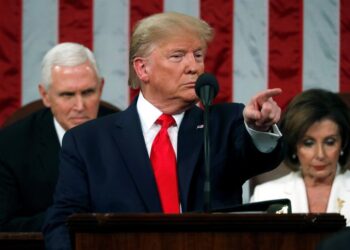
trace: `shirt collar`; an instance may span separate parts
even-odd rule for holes
[[[148,101],[145,99],[141,91],[140,90],[139,95],[137,102],[137,109],[140,119],[143,132],[147,132],[152,126],[157,121],[158,117],[163,113]],[[171,116],[175,119],[177,126],[178,127],[179,127],[181,123],[184,116],[184,112]]]
[[[56,132],[57,133],[60,145],[62,146],[62,143],[63,137],[66,131],[65,130],[59,123],[54,116],[54,125]]]

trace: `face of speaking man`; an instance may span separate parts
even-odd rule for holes
[[[143,84],[142,88],[143,94],[147,100],[157,107],[162,110],[172,109],[167,107],[176,107],[175,114],[178,110],[180,112],[198,101],[195,91],[195,83],[199,75],[204,72],[204,61],[206,49],[204,43],[197,36],[186,33],[176,35],[165,38],[157,44],[146,58],[136,58],[134,61],[134,68]],[[174,113],[172,111],[166,113]]]

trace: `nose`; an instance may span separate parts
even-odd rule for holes
[[[195,55],[191,54],[188,54],[186,58],[187,67],[186,68],[186,73],[195,74],[198,72],[200,67],[201,63],[197,62],[196,57],[195,59]]]
[[[81,95],[77,95],[75,98],[74,109],[80,111],[82,111],[84,108],[84,100],[82,96]]]
[[[316,155],[317,159],[321,159],[320,160],[324,159],[325,155],[324,147],[321,145],[317,145],[316,150]]]

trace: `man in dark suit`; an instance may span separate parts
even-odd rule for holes
[[[212,29],[207,23],[199,19],[178,13],[160,13],[144,19],[136,26],[131,38],[129,66],[130,78],[129,84],[133,87],[140,87],[141,91],[129,108],[117,114],[86,123],[67,132],[65,136],[62,149],[59,178],[54,197],[54,203],[48,213],[44,227],[45,242],[47,249],[70,249],[70,240],[65,221],[70,214],[82,212],[147,212],[182,213],[190,211],[202,211],[204,206],[203,190],[205,178],[203,148],[203,111],[195,105],[199,101],[195,93],[195,83],[198,77],[204,70],[204,59],[208,43],[212,38]],[[273,96],[279,94],[282,90],[275,89],[262,92],[254,97],[245,108],[243,104],[227,104],[213,105],[210,112],[211,154],[211,205],[213,209],[242,204],[242,184],[252,176],[276,167],[281,161],[280,133],[276,125],[280,116],[280,109],[272,99]],[[156,167],[153,158],[162,157],[153,150],[165,130],[172,147],[171,152],[176,155],[176,169],[174,175],[162,181],[166,184],[174,182],[179,193],[170,202],[175,201],[175,209],[167,209],[170,193],[162,194],[163,187],[158,179],[161,166]],[[175,123],[166,130],[157,123],[163,115]],[[163,165],[170,165],[167,159],[163,159]]]
[[[52,196],[58,176],[59,153],[61,141],[65,131],[86,121],[96,118],[99,110],[99,115],[112,114],[113,110],[105,108],[99,106],[103,85],[103,81],[99,74],[95,59],[91,51],[82,45],[73,43],[63,43],[54,47],[45,55],[42,65],[42,81],[39,88],[42,99],[46,107],[13,124],[1,130],[0,135],[0,231],[41,231],[42,224],[48,207],[52,204]]]

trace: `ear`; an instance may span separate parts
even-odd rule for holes
[[[101,79],[99,89],[100,97],[102,94],[102,93],[105,81],[103,77],[101,77]]]
[[[147,72],[147,67],[146,63],[147,63],[146,59],[140,57],[136,57],[133,61],[133,66],[136,73],[138,77],[142,82],[146,83],[149,81],[148,70]]]
[[[50,107],[51,107],[50,99],[49,98],[48,93],[44,85],[43,84],[39,84],[38,88],[43,102],[45,106],[49,108]]]

